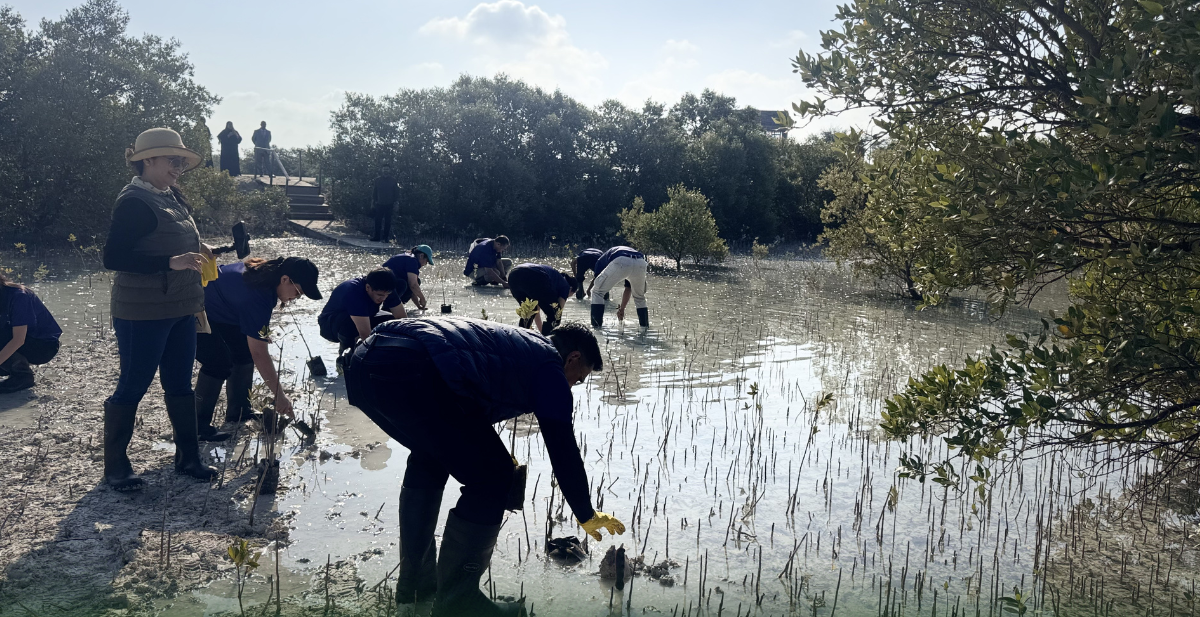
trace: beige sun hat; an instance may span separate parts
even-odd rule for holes
[[[184,171],[190,170],[200,165],[201,159],[199,154],[185,147],[178,132],[168,128],[153,128],[142,132],[138,135],[132,148],[126,148],[125,159],[130,162],[137,161],[159,156],[181,156],[187,160],[188,166]]]

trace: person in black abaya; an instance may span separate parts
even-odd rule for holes
[[[235,130],[231,121],[226,124],[225,129],[220,132],[217,137],[221,146],[220,161],[220,170],[227,171],[230,176],[236,176],[240,175],[240,158],[238,146],[242,140],[240,134]]]

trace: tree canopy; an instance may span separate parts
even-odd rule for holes
[[[1131,457],[1160,456],[1167,468],[1200,460],[1200,366],[1197,313],[1200,234],[1198,171],[1200,72],[1200,13],[1195,2],[1136,0],[1016,0],[865,0],[840,8],[841,29],[822,33],[822,54],[799,54],[793,65],[818,96],[795,107],[804,115],[828,115],[848,109],[870,109],[889,149],[905,156],[876,156],[857,176],[868,190],[886,181],[899,190],[876,209],[882,225],[926,223],[939,229],[912,252],[915,287],[933,303],[946,292],[976,284],[988,290],[994,309],[1029,299],[1048,284],[1067,278],[1072,304],[1047,322],[1044,329],[953,368],[942,366],[929,371],[888,402],[882,425],[893,437],[938,433],[971,465],[999,457],[1009,448],[1115,442]],[[953,460],[928,462],[909,456],[908,473],[952,483],[961,468]]]
[[[0,236],[24,238],[52,235],[65,239],[71,232],[81,237],[106,231],[113,199],[132,174],[124,164],[124,150],[142,130],[160,125],[183,130],[208,115],[218,99],[194,81],[192,65],[176,41],[149,35],[135,37],[126,33],[129,17],[115,0],[90,0],[56,20],[43,20],[36,31],[26,29],[24,20],[10,7],[0,8],[0,144]]]
[[[636,198],[630,208],[620,213],[622,227],[621,234],[634,245],[645,251],[655,251],[663,253],[675,261],[677,271],[685,257],[692,257],[696,263],[706,259],[723,260],[728,254],[727,244],[719,237],[719,230],[709,206],[707,198],[699,191],[685,188],[682,184],[668,189],[668,201],[652,212],[646,212],[644,202],[640,197]]]
[[[668,189],[681,183],[708,196],[716,221],[727,238],[747,240],[754,237],[812,240],[820,232],[819,209],[829,195],[815,184],[822,170],[833,161],[832,143],[820,138],[803,143],[772,138],[763,130],[757,110],[738,106],[734,98],[708,91],[686,95],[671,108],[650,101],[638,110],[610,100],[592,109],[559,92],[547,92],[501,75],[494,78],[462,77],[448,88],[406,89],[385,97],[350,94],[333,118],[334,140],[325,162],[325,172],[337,182],[334,205],[343,216],[364,215],[369,207],[371,184],[381,165],[388,162],[402,185],[401,213],[418,230],[462,234],[499,232],[566,238],[614,238],[620,229],[618,214],[638,196],[652,206],[668,201]]]

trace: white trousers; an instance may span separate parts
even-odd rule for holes
[[[591,296],[591,304],[605,304],[604,296],[619,284],[627,280],[630,284],[635,308],[648,308],[645,295],[648,287],[647,280],[647,272],[648,264],[645,259],[639,259],[627,256],[614,258],[594,280]]]

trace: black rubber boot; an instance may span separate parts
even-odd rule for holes
[[[400,493],[399,515],[400,525],[400,558],[396,595],[398,604],[432,601],[437,590],[437,549],[434,537],[443,489],[432,490],[403,486]]]
[[[636,310],[638,317],[639,325],[644,328],[648,328],[649,326],[648,308],[637,308]]]
[[[603,318],[605,310],[605,304],[591,304],[591,323],[592,327],[599,328],[603,326]]]
[[[195,386],[196,410],[199,440],[213,442],[224,441],[230,438],[231,434],[218,431],[212,424],[215,409],[220,393],[223,381],[200,371]]]
[[[250,407],[249,396],[250,389],[253,383],[254,364],[237,364],[232,367],[231,373],[225,384],[227,404],[226,415],[226,422],[240,422],[254,419],[254,415]]]
[[[216,478],[218,474],[217,470],[202,463],[200,459],[195,406],[195,395],[165,396],[168,417],[172,425],[176,449],[174,459],[176,472],[199,480],[210,481]]]
[[[493,602],[480,589],[480,578],[488,568],[501,525],[479,525],[463,520],[451,510],[444,530],[441,550],[437,562],[437,592],[431,613],[432,617],[523,617],[526,613],[523,603]]]
[[[133,473],[132,466],[127,454],[127,449],[133,434],[137,405],[118,405],[106,400],[104,404],[104,481],[116,491],[127,491],[138,490],[144,487],[144,481]]]
[[[34,387],[35,381],[31,366],[25,357],[19,353],[15,353],[3,364],[9,376],[0,382],[0,394],[16,392]]]

